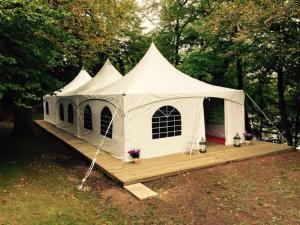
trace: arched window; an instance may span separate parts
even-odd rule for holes
[[[101,121],[100,128],[101,126],[100,131],[101,135],[111,138],[112,138],[112,133],[113,123],[110,121],[112,120],[112,114],[109,108],[105,106],[101,112],[100,121]],[[110,123],[111,122],[111,123],[110,128],[109,126]]]
[[[175,108],[171,106],[164,106],[160,108],[154,113],[154,114],[152,118],[152,138],[154,139],[170,137],[175,136],[180,136],[181,134],[181,115],[179,111]]]
[[[91,130],[93,129],[92,122],[92,113],[91,109],[89,105],[86,105],[84,109],[84,128]]]
[[[63,103],[60,103],[59,108],[59,113],[61,122],[62,121],[64,121],[64,107]]]
[[[45,106],[46,110],[46,114],[49,115],[49,106],[48,101],[46,101]]]
[[[72,104],[69,104],[68,107],[68,122],[70,123],[74,123],[74,115],[73,108]]]

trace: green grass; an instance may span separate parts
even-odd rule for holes
[[[73,182],[68,181],[66,178],[70,172],[67,167],[56,162],[54,154],[48,151],[38,139],[34,137],[16,137],[10,135],[11,124],[2,122],[0,125],[0,138],[1,148],[0,152],[1,156],[0,163],[0,224],[17,224],[32,225],[39,224],[48,225],[99,224],[125,224],[126,220],[123,216],[120,210],[104,202],[100,195],[93,191],[87,192],[79,192]]]

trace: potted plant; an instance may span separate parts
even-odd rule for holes
[[[245,143],[247,145],[251,145],[252,141],[250,141],[254,138],[253,137],[252,133],[248,132],[246,132],[244,133]]]
[[[133,148],[128,151],[128,152],[132,159],[132,162],[137,163],[140,161],[140,150],[141,149]]]

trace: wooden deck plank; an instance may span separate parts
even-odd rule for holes
[[[213,153],[209,153],[198,155],[192,156],[192,157],[185,155],[175,154],[177,155],[169,155],[170,159],[169,159],[165,157],[156,161],[153,162],[153,159],[149,160],[145,159],[140,163],[139,168],[143,169],[143,171],[151,170],[155,170],[155,166],[158,165],[163,164],[163,161],[165,161],[165,167],[169,168],[171,166],[176,163],[177,167],[180,163],[186,164],[187,160],[191,166],[194,162],[199,163],[204,163],[205,160],[210,159],[217,160],[218,158],[225,159],[229,156],[229,159],[235,158],[233,157],[240,158],[246,156],[248,156],[248,151],[245,151],[241,149],[237,149],[231,150],[225,150],[222,152]],[[258,151],[262,154],[272,152],[277,149],[272,148],[271,150],[269,145],[264,145],[266,146],[261,145],[261,150]],[[130,165],[132,166],[124,167],[124,168],[122,172],[130,173],[132,171],[136,171],[136,169],[135,165]],[[256,152],[257,150],[252,148],[251,152]],[[269,148],[267,150],[263,149],[263,147]]]
[[[250,146],[243,146],[239,148],[208,143],[208,152],[204,154],[194,154],[190,157],[189,154],[180,153],[148,159],[143,159],[139,164],[125,163],[105,152],[101,151],[97,158],[95,166],[101,170],[118,183],[122,185],[127,185],[141,182],[150,181],[155,179],[180,173],[223,164],[230,162],[244,160],[256,157],[274,154],[281,152],[291,151],[292,147],[283,145],[266,142],[261,142],[257,141]],[[43,120],[37,120],[35,123],[62,141],[85,157],[89,160],[93,159],[97,149],[88,143],[66,132]]]
[[[160,167],[158,168],[164,169],[164,167],[168,169],[173,166],[180,166],[182,165],[188,167],[192,167],[199,164],[208,163],[211,161],[215,161],[222,160],[220,161],[229,160],[233,160],[238,159],[242,157],[244,157],[247,152],[237,152],[235,151],[230,154],[230,152],[223,153],[223,152],[212,154],[195,158],[191,158],[184,160],[180,160],[182,157],[177,159],[179,161],[175,162],[166,164],[164,165],[165,166],[160,165],[165,163],[161,160],[159,165],[157,162],[156,164]],[[138,168],[144,169],[143,172],[147,172],[148,170],[153,171],[157,170],[157,168],[154,164],[151,168],[147,165],[143,165],[142,161],[140,167]],[[136,172],[136,169],[133,167],[129,168],[124,168],[124,172],[125,172],[129,175],[131,171]],[[261,149],[263,150],[258,153],[263,154],[274,152],[274,150],[265,150]],[[187,165],[187,161],[189,162]]]
[[[142,200],[155,197],[159,195],[155,192],[151,190],[151,189],[140,183],[135,183],[137,184],[128,185],[123,187],[127,190],[137,198],[140,200]]]

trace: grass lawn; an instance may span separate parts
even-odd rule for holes
[[[300,152],[287,153],[239,162],[183,174],[146,183],[148,187],[159,193],[159,198],[142,201],[137,200],[123,189],[117,186],[99,171],[93,171],[87,183],[92,189],[88,192],[79,192],[76,188],[89,165],[86,161],[63,144],[40,129],[35,127],[35,137],[15,137],[10,135],[12,124],[8,122],[0,122],[0,225],[13,224],[24,224],[28,225],[41,224],[49,225],[70,224],[163,224],[262,224],[300,224]]]

